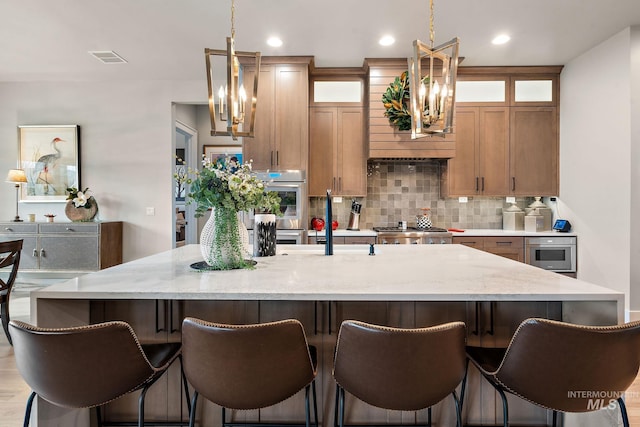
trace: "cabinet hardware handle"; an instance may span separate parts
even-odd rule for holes
[[[174,309],[174,301],[169,301],[169,323],[171,328],[170,331],[172,333],[178,332],[180,328],[174,328],[174,315],[173,317]]]
[[[75,230],[70,227],[66,227],[66,231],[73,231]]]
[[[318,313],[318,300],[314,301],[314,335],[318,335],[318,323],[317,319]]]
[[[342,187],[341,178],[340,176],[338,179],[338,191],[342,191]]]
[[[270,162],[271,166],[275,166],[274,161],[274,153],[272,149],[270,156]]]
[[[485,189],[484,181],[485,183],[485,179],[483,176],[481,179],[481,189],[483,193]]]
[[[336,190],[336,179],[337,178],[333,177],[333,182],[332,189],[335,190]]]
[[[472,329],[472,334],[477,336],[479,333],[479,326],[478,328],[479,322],[479,317],[481,308],[480,304],[477,300],[475,303],[475,323],[473,331]]]
[[[511,246],[513,242],[507,241],[505,242],[496,242],[497,246]]]
[[[515,191],[516,184],[516,180],[515,177],[512,177],[512,191]]]
[[[158,333],[166,330],[163,326],[161,329],[159,322],[159,303],[160,303],[158,299],[156,299],[155,302],[155,325],[156,333]],[[165,318],[165,323],[166,321],[166,316]],[[165,326],[167,325],[162,325]]]
[[[38,250],[34,248],[33,251],[32,255],[35,257],[36,257],[38,256],[37,251]]]
[[[45,250],[43,247],[40,251],[40,255],[41,257],[45,257],[46,255]]]
[[[279,165],[279,150],[276,150],[276,165]]]
[[[479,190],[479,177],[476,177],[475,180],[475,191],[478,192]]]
[[[5,231],[14,231],[9,227],[5,227]]]
[[[332,333],[332,303],[330,300],[328,303],[328,334],[331,335]]]
[[[488,335],[494,335],[494,304],[496,304],[492,301],[488,304],[490,304],[490,328],[487,332]]]

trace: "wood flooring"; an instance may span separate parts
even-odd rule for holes
[[[13,350],[0,328],[0,427],[19,427],[23,425],[23,418],[26,401],[31,391],[17,372]],[[631,426],[640,426],[640,374],[634,383],[627,392],[626,403]],[[13,318],[25,321],[29,321],[28,311],[29,307],[28,300],[28,292],[13,292],[11,303],[11,313]]]

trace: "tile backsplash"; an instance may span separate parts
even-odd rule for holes
[[[508,207],[504,197],[469,197],[467,203],[460,203],[458,198],[441,198],[440,193],[440,160],[418,162],[402,161],[368,162],[367,196],[356,198],[363,204],[360,219],[360,229],[369,229],[375,226],[396,226],[399,221],[406,220],[409,226],[415,226],[416,216],[425,207],[431,208],[431,217],[434,227],[451,228],[502,229],[502,209]],[[352,197],[343,197],[342,203],[333,203],[333,218],[339,221],[340,228],[347,228]],[[324,218],[326,198],[311,197],[309,206],[310,218],[317,217]],[[522,210],[533,201],[533,197],[517,197],[516,203]]]

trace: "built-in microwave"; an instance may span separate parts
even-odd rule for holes
[[[555,272],[572,273],[576,272],[577,263],[576,259],[577,247],[577,237],[529,237],[525,238],[525,263]]]

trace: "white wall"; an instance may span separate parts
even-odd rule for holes
[[[630,300],[631,310],[636,312],[640,311],[640,225],[638,222],[638,212],[640,212],[640,119],[640,75],[640,26],[631,27],[630,57],[631,67],[631,71],[630,75],[631,79],[631,109],[630,113],[631,121],[631,220],[630,228],[631,246],[630,260],[631,270],[631,296]]]
[[[626,293],[626,308],[629,309],[630,279],[631,171],[630,104],[630,29],[626,29],[565,65],[561,77],[560,130],[560,189],[559,212],[562,217],[569,219],[578,235],[578,278],[615,289]]]
[[[172,102],[201,103],[206,101],[206,81],[193,82],[138,81],[102,82],[0,83],[0,174],[15,166],[18,157],[17,125],[78,124],[81,128],[81,185],[90,187],[98,202],[100,220],[124,220],[124,260],[128,261],[172,248],[172,172],[174,165],[172,138],[174,127],[172,116]],[[30,204],[20,203],[20,216],[26,217],[26,213],[36,213],[41,221],[42,214],[50,212],[57,214],[56,220],[66,220],[62,203]],[[0,220],[13,219],[15,207],[15,193],[12,184],[0,185]],[[146,216],[146,207],[155,207],[155,216]]]

